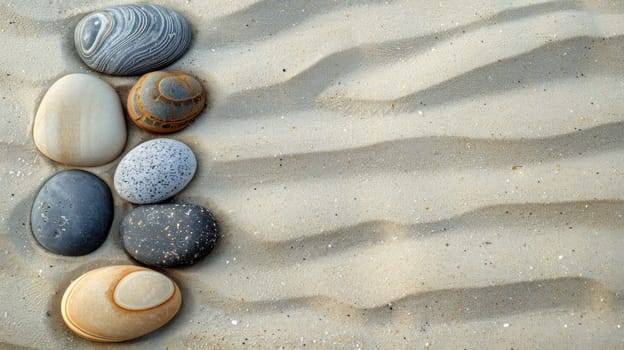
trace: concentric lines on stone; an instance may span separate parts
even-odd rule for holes
[[[100,72],[115,75],[134,75],[141,74],[170,65],[184,54],[190,46],[192,33],[190,25],[182,15],[170,9],[155,5],[146,4],[113,7],[98,11],[84,17],[75,28],[74,40],[77,51],[84,62],[90,67]]]

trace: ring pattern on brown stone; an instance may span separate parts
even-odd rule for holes
[[[206,92],[201,83],[194,77],[185,73],[177,71],[157,71],[146,74],[140,78],[130,91],[127,102],[127,107],[131,120],[142,129],[155,133],[173,133],[186,127],[202,112],[206,104]]]

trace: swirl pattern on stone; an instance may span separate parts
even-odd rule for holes
[[[78,335],[89,340],[101,342],[121,342],[136,338],[152,332],[168,323],[179,311],[182,301],[180,289],[174,281],[159,272],[138,266],[126,265],[104,267],[92,270],[84,274],[71,283],[66,290],[61,301],[61,314],[67,326]]]
[[[182,15],[170,9],[155,5],[147,4],[136,4],[107,8],[88,15],[81,20],[75,28],[74,41],[78,53],[83,61],[94,70],[104,73],[115,75],[138,75],[170,65],[183,55],[190,46],[192,33],[190,25]]]
[[[127,106],[131,118],[137,126],[148,131],[156,133],[170,133],[178,131],[189,125],[202,111],[206,104],[206,93],[201,83],[191,75],[177,71],[157,71],[143,75],[131,89],[128,97]]]

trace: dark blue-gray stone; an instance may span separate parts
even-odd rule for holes
[[[77,24],[74,34],[74,43],[80,57],[88,66],[97,71],[114,75],[137,75],[165,67],[173,63],[187,51],[190,45],[192,35],[190,25],[184,17],[175,11],[161,6],[148,4],[136,4],[119,6],[108,8],[94,12],[86,16]]]
[[[66,170],[58,173],[49,178],[40,189],[35,198],[31,213],[31,226],[33,234],[38,243],[52,253],[69,256],[79,256],[87,254],[97,249],[105,241],[114,217],[114,211],[112,194],[106,183],[91,173],[80,170]]]
[[[156,267],[173,267],[193,264],[207,255],[213,248],[218,236],[218,227],[211,212],[202,206],[191,204],[157,204],[137,207],[126,215],[122,222],[120,230],[124,248],[134,259],[146,265]]]

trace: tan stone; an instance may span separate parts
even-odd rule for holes
[[[163,274],[140,266],[124,265],[99,268],[88,272],[81,276],[70,284],[64,294],[61,303],[61,310],[62,316],[67,326],[78,335],[89,340],[104,342],[120,342],[140,337],[161,327],[170,321],[177,313],[180,308],[182,301],[181,293],[176,283]]]

